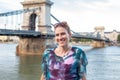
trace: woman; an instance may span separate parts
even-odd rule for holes
[[[42,64],[44,80],[86,80],[86,71],[87,59],[85,53],[81,49],[77,47],[73,47],[69,45],[70,37],[71,39],[71,34],[70,29],[67,23],[68,22],[62,22],[58,23],[54,25],[55,35],[55,41],[56,41],[58,45],[55,49],[47,50],[45,52],[43,56],[43,59]]]

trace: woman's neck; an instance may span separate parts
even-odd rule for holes
[[[67,54],[68,54],[71,48],[70,46],[63,46],[65,47],[58,46],[55,52],[56,54],[57,55],[62,57]]]
[[[70,46],[58,46],[58,49],[62,51],[66,51],[69,47]]]

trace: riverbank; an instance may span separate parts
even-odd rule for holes
[[[70,45],[81,46],[90,46],[91,44],[91,42],[76,42],[78,43],[74,42],[70,42]]]
[[[74,42],[70,42],[70,45],[79,46],[91,46],[91,43],[93,42],[76,42],[78,43]],[[9,44],[18,44],[18,41],[9,41],[3,42],[5,41],[0,41],[0,44],[8,43]],[[57,46],[54,44],[52,45],[48,45],[45,47],[50,48],[48,47],[52,48]],[[108,45],[111,46],[120,46],[120,43],[118,43],[114,45]]]
[[[118,43],[117,46],[120,46],[120,43]]]

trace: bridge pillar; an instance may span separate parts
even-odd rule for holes
[[[91,45],[92,45],[92,47],[96,48],[100,48],[105,47],[105,42],[103,41],[93,41]]]
[[[22,55],[20,54],[25,55],[27,54],[28,55],[41,55],[44,51],[46,47],[45,46],[45,42],[46,40],[38,38],[20,38],[19,43],[19,44],[16,49],[17,56],[18,55]]]
[[[37,9],[32,12],[28,12],[23,14],[23,20],[22,29],[25,30],[31,30],[38,31],[43,34],[47,34],[45,33],[49,34],[50,32],[50,34],[54,32],[51,30],[51,26],[50,11],[51,6],[53,3],[49,0],[24,0],[24,2],[22,2],[23,8],[28,10],[31,9]],[[27,55],[25,54],[30,55],[41,55],[44,51],[49,41],[45,39],[39,38],[30,38],[20,37],[19,43],[16,49],[16,53],[19,55]],[[53,41],[52,38],[51,40]]]

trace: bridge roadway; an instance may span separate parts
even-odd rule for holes
[[[4,29],[0,29],[0,35],[6,36],[4,35],[9,36],[16,36],[23,37],[32,38],[30,37],[38,38],[38,37],[47,39],[52,38],[55,36],[52,32],[52,34],[48,33],[42,33],[37,31],[29,30],[16,30]],[[98,41],[101,41],[110,42],[110,41],[106,39],[102,39],[97,37],[88,36],[77,34],[79,33],[76,33],[72,34],[72,37],[75,38],[79,38],[90,39]]]
[[[52,34],[44,34],[40,32],[31,30],[16,30],[4,29],[0,29],[0,35],[6,36],[4,35],[9,36],[14,36],[25,37],[30,38],[28,37],[33,37],[36,38],[34,37],[38,38],[36,37],[45,38],[53,38],[55,36]]]

